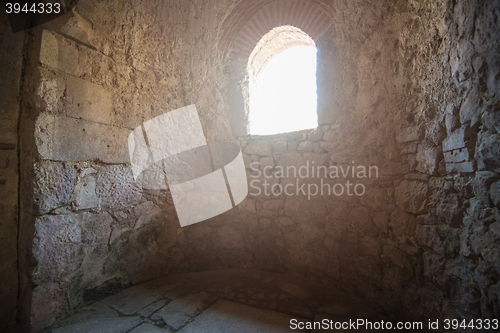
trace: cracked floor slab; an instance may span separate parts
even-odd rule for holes
[[[312,332],[308,330],[290,329],[292,319],[298,322],[311,322],[329,318],[368,318],[374,320],[389,319],[368,306],[364,301],[343,292],[333,287],[328,287],[312,281],[288,275],[254,270],[223,270],[216,271],[176,274],[140,284],[88,305],[74,315],[58,322],[41,332],[46,333],[89,332],[132,333],[153,333],[157,332],[174,333],[210,332],[217,333],[233,332],[244,333],[264,332],[268,333],[283,332]]]

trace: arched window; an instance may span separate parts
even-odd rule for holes
[[[250,109],[249,116],[250,134],[257,135],[268,135],[308,129],[317,127],[316,61],[316,47],[314,42],[308,35],[298,28],[290,26],[283,26],[273,29],[261,38],[250,56],[248,64]]]

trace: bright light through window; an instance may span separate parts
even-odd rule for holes
[[[316,77],[316,47],[300,45],[291,47],[273,57],[254,81],[250,83],[250,134],[259,135],[267,135],[297,131],[317,127],[317,100]]]

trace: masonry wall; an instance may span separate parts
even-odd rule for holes
[[[132,130],[155,116],[189,104],[196,104],[208,140],[229,140],[230,130],[223,114],[227,111],[222,93],[225,89],[223,55],[211,46],[216,44],[216,18],[228,5],[206,6],[201,2],[191,5],[181,1],[164,4],[157,3],[119,2],[97,4],[81,0],[76,9],[59,21],[30,30],[24,90],[24,106],[21,126],[23,180],[21,240],[21,293],[22,307],[21,322],[27,330],[36,331],[75,311],[84,304],[114,292],[128,285],[161,276],[182,264],[188,269],[179,250],[175,246],[181,232],[168,191],[147,191],[134,181],[130,167],[127,139]]]
[[[22,56],[24,33],[12,33],[6,13],[0,13],[0,66],[2,70],[0,77],[0,90],[1,94],[0,105],[0,219],[0,272],[0,297],[2,301],[0,305],[0,331],[9,331],[13,327],[17,310],[18,282],[17,240],[18,230],[18,189],[19,183],[18,160],[18,126],[20,99],[19,93],[22,68]]]
[[[234,5],[231,1],[174,1],[167,4],[120,1],[96,4],[81,0],[69,21],[57,27],[41,27],[30,32],[21,124],[22,211],[20,249],[22,320],[34,332],[77,310],[82,305],[133,284],[170,273],[235,268],[253,268],[298,274],[360,294],[375,306],[401,318],[473,318],[498,316],[498,161],[498,70],[496,29],[499,5],[495,2],[391,2],[333,3],[337,14],[330,28],[318,40],[318,111],[320,126],[314,130],[269,137],[245,137],[243,124],[234,124],[233,112],[240,112],[239,119],[245,120],[244,109],[232,109],[245,103],[243,58],[228,58],[227,52],[216,49],[220,24]],[[128,158],[127,137],[131,130],[157,115],[195,102],[208,141],[235,141],[243,149],[249,183],[256,186],[298,184],[308,190],[326,184],[339,193],[341,183],[345,193],[280,195],[267,195],[251,186],[249,197],[235,208],[215,218],[181,229],[169,191],[146,190],[133,180]],[[280,168],[311,166],[328,168],[328,177],[279,177]],[[378,175],[360,177],[359,167],[377,166]],[[358,186],[358,194],[347,194],[347,181]]]

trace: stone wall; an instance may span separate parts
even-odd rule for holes
[[[96,4],[91,1],[80,1],[76,9],[57,20],[29,31],[21,129],[22,152],[21,253],[21,322],[27,331],[36,331],[73,312],[84,304],[131,284],[167,274],[171,267],[177,267],[183,258],[175,246],[180,230],[168,191],[158,192],[144,190],[134,182],[129,163],[127,137],[133,129],[155,116],[192,103],[196,104],[208,140],[227,140],[231,138],[223,92],[226,88],[224,54],[212,46],[216,44],[217,17],[223,16],[229,6],[220,2],[214,7],[200,1],[191,4],[179,1],[166,4],[123,1]]]
[[[241,123],[235,132],[229,112],[234,100],[244,101],[246,92],[242,91],[244,59],[229,59],[226,53],[217,49],[219,27],[232,7],[231,1],[172,1],[167,4],[123,1],[93,3],[81,0],[66,23],[34,29],[29,33],[21,128],[21,212],[20,263],[22,322],[35,332],[89,302],[127,286],[169,273],[234,268],[253,268],[298,274],[360,294],[372,304],[394,315],[416,319],[498,316],[498,187],[498,62],[496,58],[498,3],[398,1],[333,2],[337,15],[330,29],[315,41],[318,49],[318,129],[269,137],[233,137],[232,133],[244,133]],[[143,122],[171,110],[195,103],[208,141],[237,141],[244,152],[250,196],[236,208],[207,221],[181,228],[168,190],[146,190],[133,180],[128,159],[127,135]],[[295,169],[298,175],[279,173]],[[295,193],[277,195],[280,189]]]
[[[24,32],[12,33],[7,15],[3,11],[0,15],[0,66],[2,72],[0,76],[0,89],[1,93],[0,106],[0,232],[0,285],[0,331],[10,331],[15,321],[17,307],[18,285],[17,235],[18,231],[18,193],[19,182],[18,159],[18,128],[20,99],[19,92],[21,83],[22,61],[22,53],[24,41]]]
[[[400,126],[398,143],[404,158],[413,172],[418,172],[429,189],[426,213],[417,214],[416,239],[421,248],[422,275],[425,281],[433,284],[438,290],[433,296],[439,301],[437,309],[440,316],[454,318],[498,318],[498,300],[500,261],[498,223],[498,190],[500,155],[498,135],[499,99],[498,52],[500,40],[497,32],[500,6],[499,1],[450,1],[445,3],[423,2],[411,2],[397,9],[400,14],[395,26],[399,32],[399,49],[405,60],[404,67],[407,74],[406,98],[397,119]],[[432,311],[432,304],[427,304],[428,312]]]

